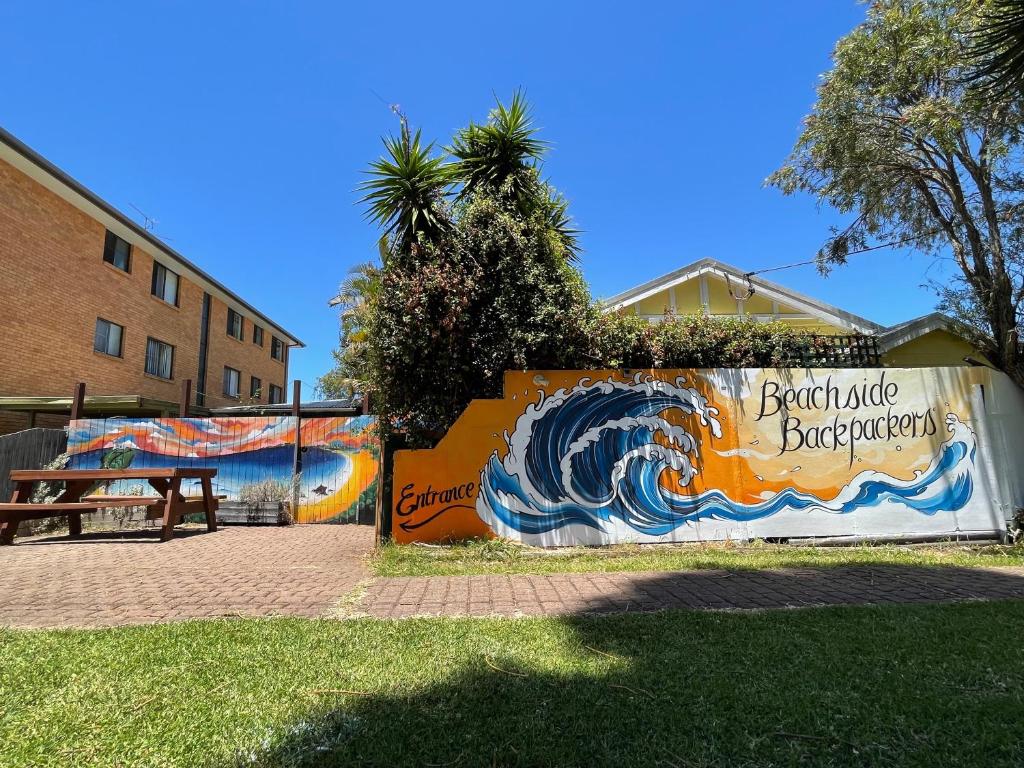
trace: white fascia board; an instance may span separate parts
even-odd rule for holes
[[[837,308],[825,309],[786,289],[769,285],[755,278],[751,279],[755,288],[755,295],[761,295],[771,300],[791,306],[812,317],[842,328],[861,333],[876,333],[880,328],[872,324],[867,324]],[[647,288],[631,296],[628,292],[612,298],[615,303],[610,304],[605,308],[606,312],[615,311],[635,304],[651,296],[705,274],[713,274],[719,277],[744,280],[745,274],[724,269],[714,262],[697,262],[689,267],[667,276],[659,283],[649,284]],[[779,319],[787,318],[784,313]]]

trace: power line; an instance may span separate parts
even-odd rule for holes
[[[845,255],[846,257],[870,252],[887,248],[897,247],[903,245],[942,233],[944,230],[940,228],[915,235],[859,249],[848,251]],[[819,259],[814,259],[773,267],[756,270],[745,273],[746,277],[802,266],[817,264]]]
[[[946,229],[940,227],[917,234],[875,245],[849,251],[845,255],[846,257],[870,252],[887,248],[893,248],[944,233]],[[819,263],[818,257],[814,259],[773,267],[771,267],[744,273],[744,277],[748,279],[753,276],[766,273]],[[1021,207],[1022,203],[1010,204],[1002,209],[997,209],[996,214],[1010,213]]]

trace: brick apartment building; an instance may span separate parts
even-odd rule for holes
[[[69,398],[77,382],[86,382],[88,396],[122,396],[136,399],[136,413],[171,413],[177,407],[185,378],[193,381],[192,404],[199,409],[251,403],[284,403],[290,349],[303,344],[271,319],[1,128],[0,131],[0,434],[34,425],[53,426],[67,420],[41,404],[44,398]]]

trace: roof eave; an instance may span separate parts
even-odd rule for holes
[[[730,276],[739,279],[747,279],[747,274],[730,265],[712,258],[703,258],[688,265],[615,296],[605,301],[605,311],[614,311],[636,303],[642,299],[707,272]],[[785,301],[801,305],[811,313],[828,322],[844,326],[861,333],[877,333],[883,330],[884,326],[854,314],[812,298],[774,282],[751,276],[750,280],[754,287]]]

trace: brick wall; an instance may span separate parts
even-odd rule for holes
[[[237,340],[227,334],[227,317],[228,305],[214,297],[211,303],[206,392],[208,406],[232,405],[240,403],[223,396],[224,368],[228,366],[241,372],[240,385],[242,403],[254,402],[268,403],[270,383],[280,386],[285,393],[285,400],[289,397],[286,387],[287,372],[285,363],[273,360],[271,356],[271,340],[274,332],[263,324],[248,317],[243,319],[243,340]],[[250,376],[261,378],[262,397],[250,399]],[[264,330],[263,347],[253,343],[253,325],[256,321]]]
[[[203,288],[181,276],[179,286],[179,306],[175,308],[150,294],[154,258],[137,244],[132,249],[130,274],[103,262],[105,226],[9,164],[0,160],[0,306],[4,315],[0,327],[0,396],[70,396],[77,381],[86,381],[88,395],[132,394],[178,402],[183,378],[197,379]],[[243,344],[226,336],[226,306],[214,297],[212,302],[206,404],[211,406],[232,404],[221,395],[224,364],[242,370],[242,395],[248,395],[249,375],[260,376],[267,391],[271,382],[284,385],[286,367],[270,358],[270,329],[266,327],[264,348],[252,345],[252,316],[245,316],[246,340]],[[175,346],[173,377],[169,382],[144,373],[146,342],[150,336]],[[117,359],[92,350],[97,316],[125,327],[122,356]]]

